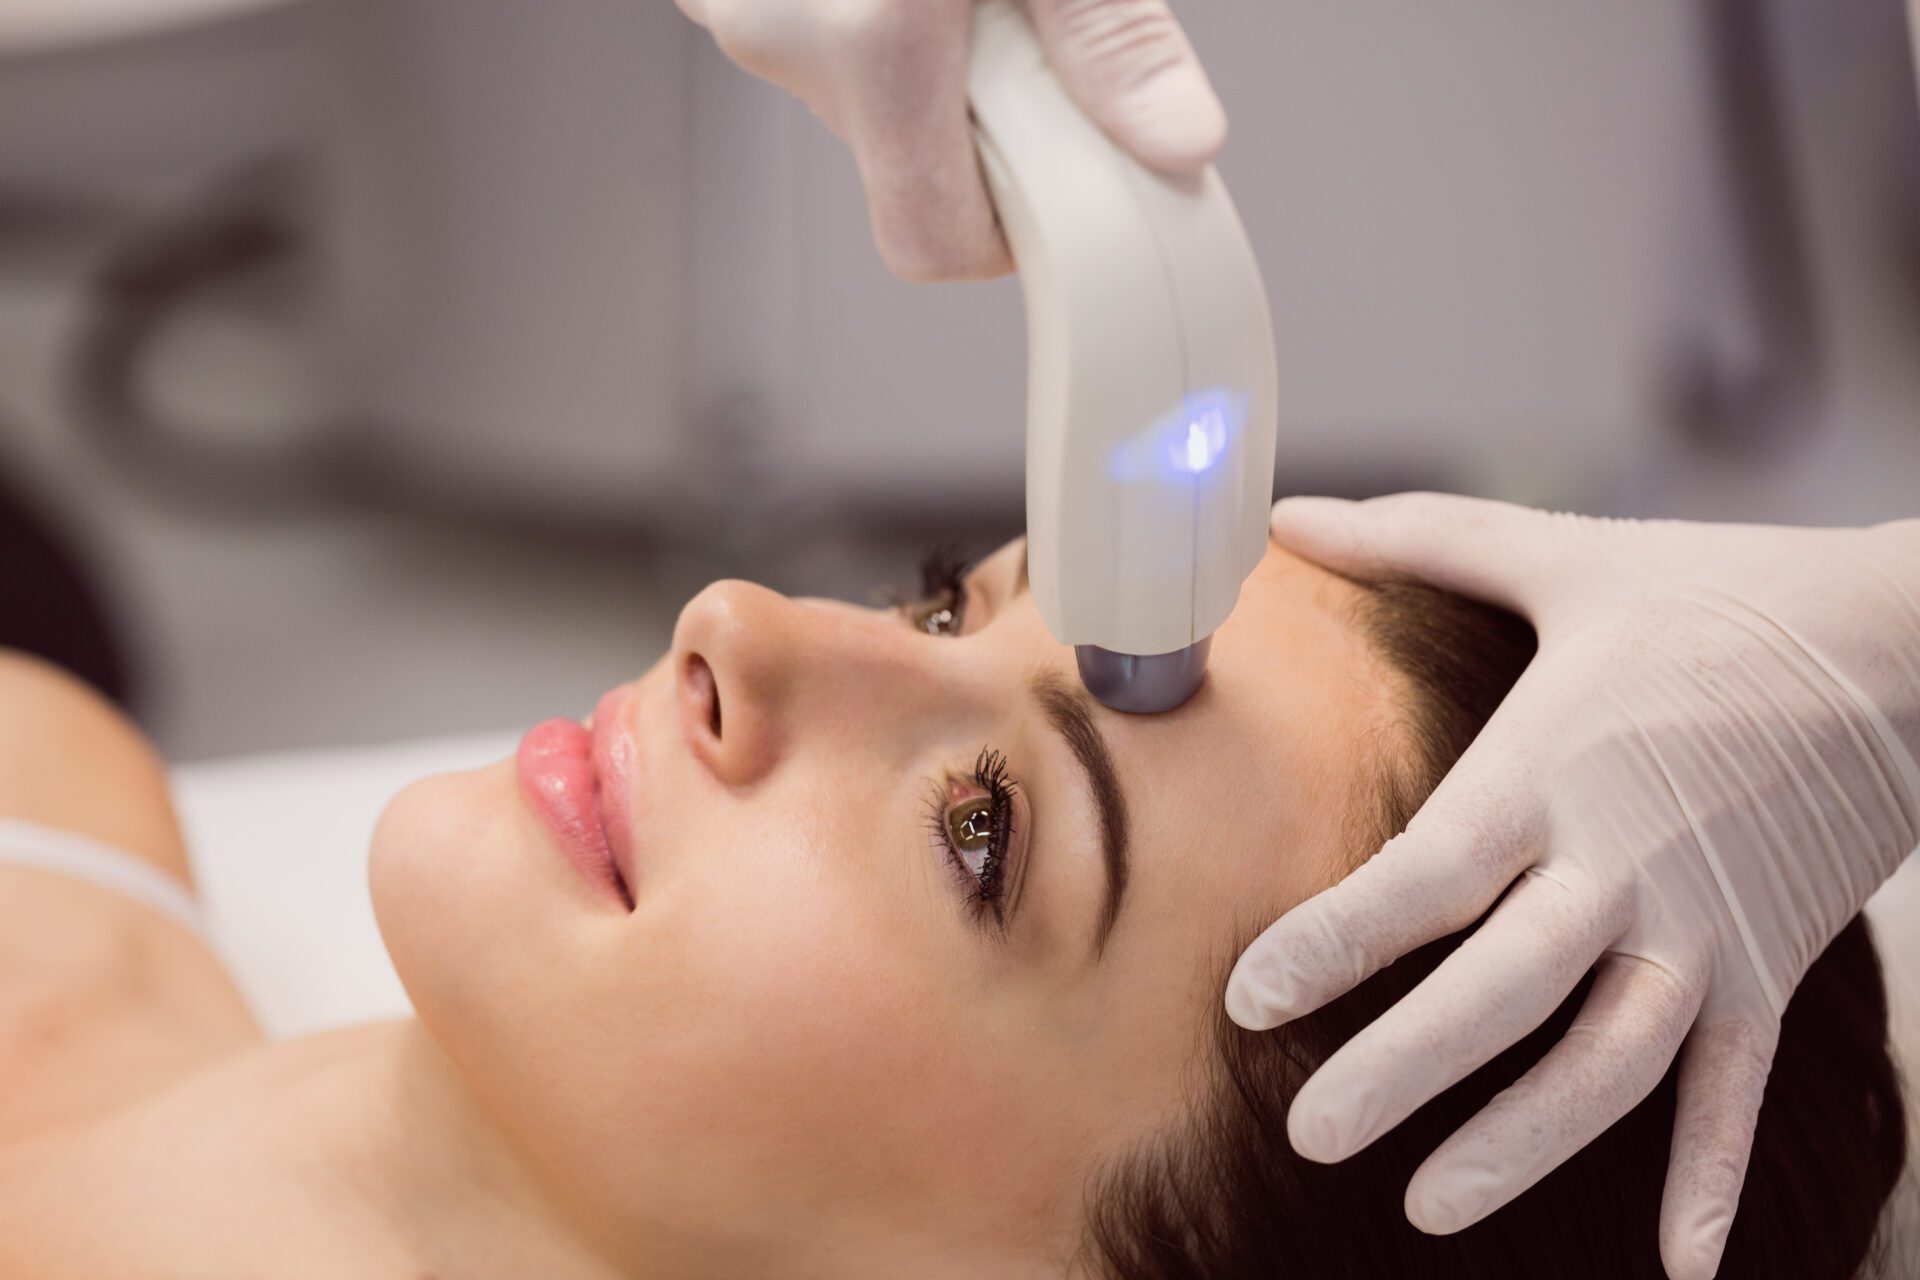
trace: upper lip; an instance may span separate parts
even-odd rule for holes
[[[595,712],[592,730],[593,765],[599,782],[595,803],[606,835],[614,864],[631,905],[635,897],[636,883],[632,826],[633,790],[638,781],[637,742],[624,713],[633,691],[631,686],[622,686],[603,697]]]

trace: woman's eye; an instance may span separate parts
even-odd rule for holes
[[[978,877],[985,875],[992,852],[993,816],[991,797],[982,796],[968,799],[953,806],[947,812],[946,821],[952,849],[961,859],[971,873]]]
[[[949,776],[928,814],[939,842],[978,920],[987,916],[1004,929],[1006,918],[1003,900],[1014,832],[1014,800],[1017,789],[1004,755],[984,747],[976,760],[970,782]]]
[[[916,605],[910,613],[915,628],[932,636],[952,636],[960,634],[962,618],[959,611],[952,600],[932,600]]]
[[[966,611],[968,561],[954,544],[941,544],[929,549],[921,563],[918,596],[893,596],[894,602],[914,629],[935,637],[953,637],[963,634]]]

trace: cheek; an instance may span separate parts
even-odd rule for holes
[[[939,910],[950,907],[940,869],[924,863],[924,836],[910,793],[896,812],[863,811],[808,799],[846,793],[818,784],[699,809],[674,824],[658,870],[590,1012],[618,1043],[588,1067],[599,1108],[590,1125],[573,1116],[564,1125],[596,1144],[597,1183],[686,1225],[714,1212],[754,1205],[756,1222],[822,1224],[857,1208],[872,1219],[973,1221],[979,1182],[956,1165],[958,1146],[1006,1149],[993,1135],[1008,1088],[1021,1080],[1012,1049],[995,1050],[995,1009],[980,980],[978,951]]]
[[[867,824],[851,831],[826,814],[784,805],[743,807],[703,835],[699,848],[675,850],[698,865],[684,865],[636,917],[634,973],[652,1032],[644,1049],[656,1081],[666,1081],[680,1102],[656,1096],[648,1110],[701,1114],[723,1107],[763,1151],[784,1162],[799,1148],[820,1156],[867,1147],[877,1131],[905,1123],[938,1051],[924,1032],[928,1019],[955,1011],[951,982],[935,957],[913,870],[904,865],[911,834]]]
[[[986,1212],[1013,1232],[1023,1214],[1045,1220],[1085,1146],[1084,1118],[1067,1099],[1083,1084],[1035,1047],[1048,1044],[1041,996],[1018,989],[1022,974],[969,932],[944,868],[926,846],[922,816],[909,799],[896,815],[858,814],[852,823],[784,804],[780,822],[767,823],[755,807],[739,811],[704,852],[708,860],[643,907],[635,975],[647,988],[651,1040],[641,1050],[650,1084],[630,1094],[650,1138],[671,1133],[670,1149],[699,1149],[738,1203],[776,1204],[800,1191],[808,1219],[856,1203],[872,1214],[960,1234],[980,1229]],[[706,1119],[700,1133],[682,1126]]]

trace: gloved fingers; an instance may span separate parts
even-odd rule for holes
[[[1778,1041],[1778,1023],[1763,1025],[1737,1018],[1695,1028],[1682,1050],[1674,1131],[1660,1217],[1660,1253],[1670,1280],[1708,1280],[1716,1273],[1739,1200],[1767,1078]]]
[[[1363,579],[1409,577],[1526,615],[1528,601],[1561,569],[1557,537],[1567,518],[1501,502],[1443,494],[1416,492],[1374,498],[1359,502],[1320,497],[1290,497],[1275,504],[1270,519],[1270,536],[1282,547],[1343,575]]]
[[[740,67],[797,95],[852,149],[866,193],[874,235],[882,258],[895,273],[909,280],[973,278],[1003,274],[1012,266],[976,154],[966,92],[973,0],[835,0],[830,6],[793,0],[678,0],[684,12],[709,30],[724,53]]]
[[[1531,1031],[1548,1016],[1625,926],[1619,912],[1596,909],[1597,903],[1551,879],[1529,874],[1511,891],[1490,918],[1405,997],[1331,1056],[1301,1088],[1288,1112],[1289,1135],[1296,1152],[1312,1160],[1331,1163],[1349,1157]]]
[[[1542,814],[1519,787],[1498,715],[1447,776],[1406,829],[1338,883],[1293,907],[1249,945],[1232,970],[1224,997],[1232,1021],[1250,1030],[1266,1030],[1319,1008],[1415,948],[1459,930],[1478,918],[1537,857]]]
[[[1172,172],[1196,171],[1214,157],[1224,143],[1227,125],[1224,111],[1186,35],[1164,0],[1030,0],[1029,10],[1040,41],[1055,72],[1080,106],[1120,144],[1150,167]]]
[[[838,30],[822,22],[817,7],[794,0],[675,0],[684,15],[708,31],[721,51],[734,63],[755,76],[787,89],[819,110],[817,99],[823,86],[822,64]]]
[[[1464,1229],[1506,1204],[1579,1151],[1642,1101],[1661,1080],[1698,1012],[1705,988],[1704,977],[1692,978],[1635,957],[1615,954],[1601,960],[1592,986],[1567,1034],[1530,1070],[1442,1144],[1421,1166],[1408,1185],[1404,1204],[1409,1220],[1424,1232],[1445,1234]]]
[[[842,36],[832,58],[841,68],[834,88],[836,125],[853,150],[867,196],[875,241],[887,266],[904,280],[923,281],[984,278],[1003,274],[1013,268],[976,150],[966,88],[972,0],[916,0],[911,5],[864,0],[852,7],[861,15]]]

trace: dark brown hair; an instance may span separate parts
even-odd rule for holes
[[[1464,933],[1415,951],[1329,1006],[1276,1031],[1248,1034],[1219,1014],[1211,1091],[1190,1122],[1105,1172],[1091,1198],[1087,1247],[1095,1271],[1118,1280],[1270,1280],[1275,1277],[1520,1278],[1663,1280],[1657,1225],[1675,1104],[1675,1072],[1599,1139],[1502,1210],[1454,1236],[1427,1236],[1405,1221],[1403,1189],[1423,1158],[1560,1040],[1585,996],[1590,975],[1540,1028],[1343,1164],[1318,1165],[1294,1154],[1285,1129],[1288,1106],[1304,1079],[1340,1045],[1406,994],[1448,954]],[[1887,1004],[1878,962],[1864,921],[1854,921],[1813,964],[1786,1010],[1739,1209],[1719,1274],[1732,1279],[1850,1280],[1871,1260],[1880,1212],[1904,1165],[1905,1128],[1898,1076],[1887,1047]],[[1356,619],[1400,687],[1397,710],[1405,751],[1383,750],[1355,857],[1363,859],[1401,829],[1471,741],[1532,658],[1531,629],[1511,615],[1421,586],[1387,582],[1363,590]]]

